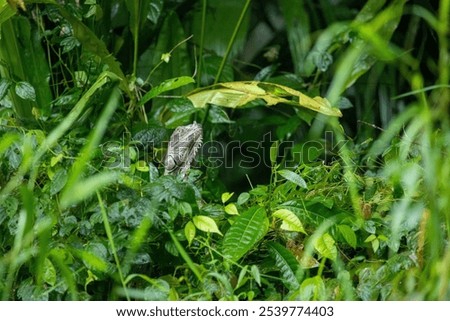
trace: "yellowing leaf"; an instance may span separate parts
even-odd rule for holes
[[[213,104],[225,107],[234,108],[242,107],[251,102],[257,99],[264,100],[266,104],[270,106],[282,103],[291,105],[295,107],[303,107],[326,115],[342,117],[342,113],[339,109],[332,107],[327,99],[320,97],[316,97],[312,98],[298,91],[288,87],[277,84],[254,81],[244,81],[240,82],[230,82],[222,83],[191,92],[186,97],[198,108],[203,108],[208,104]]]
[[[239,213],[235,204],[233,203],[229,203],[231,204],[226,205],[224,209],[227,214],[232,215],[239,215]]]
[[[228,192],[226,192],[222,194],[221,197],[222,203],[225,203],[233,196],[234,192],[230,193]]]
[[[222,234],[218,228],[216,222],[211,218],[206,216],[198,215],[199,216],[194,216],[192,220],[196,228],[204,232],[211,233],[216,233],[222,235]]]
[[[280,228],[284,230],[289,231],[300,232],[306,234],[306,233],[302,224],[298,217],[291,211],[286,209],[279,209],[272,214],[273,217],[280,218],[282,221]]]

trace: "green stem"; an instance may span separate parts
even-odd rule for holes
[[[218,83],[224,67],[232,48],[234,43],[237,36],[237,34],[244,19],[246,13],[250,4],[251,0],[247,0],[242,11],[237,24],[236,25],[231,38],[228,44],[228,46],[224,56],[222,60],[218,71],[215,78],[214,84]]]
[[[199,61],[197,73],[197,87],[200,87],[201,83],[201,77],[203,65],[203,59],[204,39],[206,20],[206,16],[207,0],[202,0],[202,11],[201,30],[200,41],[199,50],[199,54],[198,59]]]

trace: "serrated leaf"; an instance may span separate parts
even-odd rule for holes
[[[279,104],[281,103],[291,105],[295,107],[301,107],[313,110],[320,113],[332,116],[342,116],[340,110],[332,107],[327,99],[320,97],[316,97],[312,98],[300,92],[288,87],[277,84],[254,81],[242,81],[238,82],[230,82],[220,83],[215,85],[191,92],[186,97],[191,100],[194,106],[198,108],[203,108],[208,104],[212,104],[225,107],[234,108],[243,107],[249,103],[256,100],[264,100],[268,106]]]
[[[193,222],[191,221],[190,221],[185,225],[184,232],[184,233],[189,245],[191,245],[192,242],[195,237],[196,233],[196,228]]]
[[[252,249],[256,244],[260,240],[266,235],[269,227],[269,221],[266,215],[264,208],[257,206],[251,208],[236,218],[236,220],[226,233],[223,240],[223,255],[227,258],[233,261],[237,261]]]
[[[278,209],[271,215],[274,217],[281,219],[282,221],[280,228],[287,231],[300,232],[306,234],[306,233],[302,224],[299,218],[291,211],[287,209]]]
[[[338,225],[337,227],[339,231],[345,240],[352,248],[356,248],[357,242],[356,234],[355,233],[350,226],[346,225]]]
[[[275,264],[280,271],[282,276],[282,280],[286,287],[290,290],[294,290],[298,289],[300,285],[299,281],[297,277],[300,266],[298,262],[291,252],[279,243],[272,242],[268,244],[271,255],[275,258]]]
[[[16,94],[23,99],[28,100],[35,101],[36,99],[36,95],[34,87],[31,84],[27,82],[21,81],[16,84],[15,89]]]
[[[192,77],[186,76],[181,76],[163,81],[160,85],[154,87],[147,93],[143,96],[139,103],[139,105],[145,104],[148,101],[164,92],[165,92],[184,86],[191,83],[194,83],[195,81]]]
[[[336,260],[337,256],[337,249],[335,245],[335,241],[330,234],[326,233],[322,234],[324,235],[319,236],[316,240],[314,244],[314,247],[318,253],[322,256],[332,260]]]
[[[303,188],[307,189],[307,185],[303,178],[301,176],[294,172],[286,169],[281,169],[283,170],[278,170],[277,173],[289,181]]]
[[[218,228],[216,222],[211,218],[207,216],[199,215],[193,217],[192,221],[196,228],[202,231],[209,233],[216,233],[222,235],[222,234]]]
[[[228,192],[226,192],[222,194],[221,197],[222,203],[225,203],[233,196],[234,192],[230,193]]]
[[[233,203],[229,203],[231,204],[227,204],[224,209],[227,214],[232,215],[239,215],[238,209],[237,208],[235,204]]]

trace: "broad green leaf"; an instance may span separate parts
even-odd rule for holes
[[[284,230],[289,231],[300,232],[306,234],[306,233],[302,224],[299,218],[291,211],[287,209],[278,209],[271,215],[274,217],[278,218],[282,220],[282,224],[280,228]]]
[[[152,22],[154,24],[156,24],[157,23],[162,11],[164,3],[164,0],[153,0],[148,3],[149,8],[148,9],[146,18]]]
[[[299,288],[300,284],[298,278],[298,270],[300,269],[300,265],[292,253],[279,243],[272,242],[268,244],[271,254],[275,260],[275,264],[280,271],[282,278],[283,282],[289,290],[295,290]]]
[[[229,117],[225,110],[220,107],[213,105],[212,105],[209,110],[208,115],[208,121],[213,124],[229,124],[234,123]]]
[[[276,84],[254,81],[244,81],[240,82],[231,82],[221,83],[208,87],[193,91],[186,96],[193,104],[196,108],[203,108],[208,104],[212,104],[232,108],[236,108],[243,107],[249,103],[257,100],[263,100],[269,106],[282,103],[298,107],[307,108],[326,115],[342,117],[342,114],[339,109],[332,107],[327,99],[320,97],[316,97],[312,98],[298,91],[288,87]]]
[[[188,76],[181,76],[163,81],[160,85],[157,86],[152,88],[149,92],[144,95],[140,101],[139,104],[140,105],[144,104],[153,98],[161,94],[161,93],[169,91],[186,85],[195,82],[193,78]]]
[[[3,1],[0,1],[0,27],[6,21],[15,15],[17,11],[17,7],[14,2],[10,2],[5,0],[1,0]]]
[[[238,209],[237,208],[235,204],[233,203],[229,203],[231,204],[227,204],[224,209],[227,214],[232,215],[239,215]]]
[[[47,258],[45,258],[44,261],[43,277],[43,281],[47,284],[53,286],[55,286],[57,277],[56,276],[56,270],[54,266],[51,261]]]
[[[233,261],[237,261],[252,249],[257,243],[260,240],[266,235],[269,227],[269,221],[266,215],[264,208],[257,206],[251,208],[236,218],[236,220],[226,233],[223,240],[223,255],[227,258]]]
[[[81,259],[88,269],[91,269],[97,271],[104,272],[108,272],[110,269],[110,264],[104,259],[96,254],[93,254],[95,253],[84,250],[79,250],[73,249],[73,253]]]
[[[237,200],[237,204],[240,205],[241,205],[247,202],[250,197],[250,194],[246,192],[244,192],[240,194]]]
[[[350,226],[346,225],[338,225],[337,227],[339,231],[344,238],[347,243],[353,248],[356,248],[357,242],[356,234],[355,233]]]
[[[50,195],[54,195],[57,193],[63,188],[67,181],[68,176],[67,174],[67,170],[64,168],[60,168],[54,175],[52,178],[51,182],[50,191]]]
[[[326,233],[324,233],[324,234],[317,238],[314,244],[314,247],[318,253],[322,256],[332,260],[336,260],[337,256],[337,249],[335,245],[335,241],[330,234]]]
[[[374,241],[376,239],[376,235],[372,234],[368,236],[364,241],[366,243]]]
[[[222,203],[225,203],[233,196],[234,192],[230,193],[228,192],[224,192],[223,194],[222,192],[221,199]]]
[[[31,84],[27,82],[23,81],[16,83],[15,90],[16,94],[23,99],[28,100],[35,101],[36,99],[36,94],[35,90]]]
[[[300,289],[300,295],[298,299],[307,301],[308,300],[324,300],[327,296],[324,280],[318,275],[317,276],[310,278],[305,279],[302,283]]]
[[[281,169],[283,170],[279,170],[276,172],[289,181],[301,187],[306,189],[307,187],[306,183],[302,177],[296,173],[292,171],[285,169]]]
[[[211,218],[207,216],[199,215],[192,217],[192,219],[193,223],[197,229],[209,233],[216,233],[222,235],[222,234],[218,228],[216,222]]]
[[[12,83],[10,80],[6,78],[2,78],[1,80],[0,78],[0,100],[2,100],[5,96],[7,94],[8,90]]]
[[[196,228],[193,222],[191,221],[189,221],[185,226],[184,230],[185,236],[187,240],[189,245],[191,245],[192,242],[195,237],[196,233]]]
[[[303,75],[305,67],[304,61],[307,54],[310,50],[311,41],[310,22],[310,17],[306,9],[309,1],[301,0],[282,0],[278,2],[285,21],[289,47],[295,72]]]

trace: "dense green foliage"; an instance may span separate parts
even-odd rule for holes
[[[450,0],[430,1],[382,0],[357,1],[253,0],[120,0],[0,1],[0,300],[450,300],[450,187],[449,68]],[[195,121],[203,126],[204,146],[187,178],[164,174],[163,160],[172,129]],[[264,81],[259,87],[286,98],[285,102],[273,105],[261,99],[222,105],[218,102],[194,107],[189,97],[192,91],[231,81]],[[274,84],[289,87],[340,109],[344,117],[327,116],[301,107],[306,102],[281,90]]]

